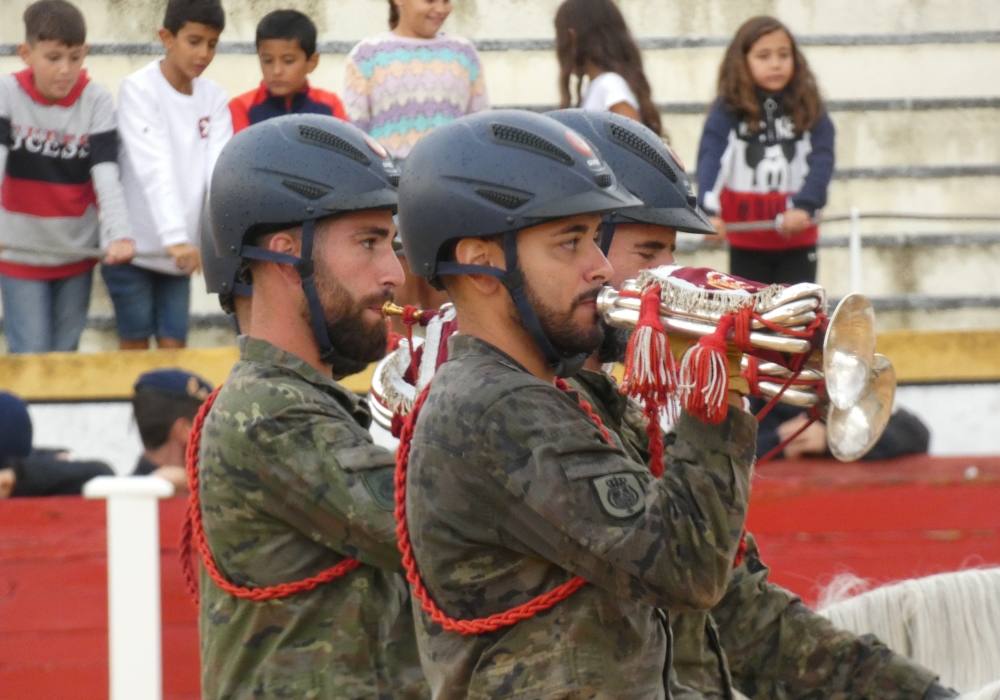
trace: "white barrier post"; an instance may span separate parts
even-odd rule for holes
[[[158,499],[171,496],[174,490],[172,484],[159,477],[119,477],[103,476],[92,479],[84,486],[83,495],[88,498],[107,498],[108,585],[110,700],[160,700],[162,692],[160,557],[158,522]]]
[[[849,277],[850,289],[847,291],[852,292],[863,293],[862,287],[863,283],[862,274],[862,259],[861,254],[862,250],[860,220],[860,210],[856,207],[851,207],[850,212],[849,255],[850,272]]]

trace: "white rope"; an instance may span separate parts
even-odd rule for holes
[[[821,597],[821,613],[837,626],[859,634],[873,633],[894,650],[939,673],[944,684],[962,690],[988,694],[968,696],[982,700],[1000,696],[1000,683],[996,683],[1000,672],[1000,568],[969,570],[907,580],[872,590],[838,602],[831,602],[864,586],[864,581],[850,574],[834,581]],[[993,695],[981,687],[994,682]]]
[[[978,690],[964,693],[960,696],[958,700],[1000,700],[1000,680]]]
[[[108,252],[94,248],[67,246],[48,246],[44,247],[20,244],[1,243],[0,248],[0,253],[6,251],[79,259],[103,259]],[[137,252],[134,257],[145,259],[169,259],[170,255],[165,252]]]

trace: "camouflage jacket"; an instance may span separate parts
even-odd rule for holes
[[[424,669],[435,698],[664,698],[669,628],[660,609],[711,608],[723,592],[744,519],[755,425],[751,416],[736,411],[721,426],[709,427],[682,416],[690,440],[674,444],[669,477],[654,481],[645,465],[628,457],[620,444],[607,445],[575,397],[533,376],[491,345],[468,335],[451,337],[449,359],[438,371],[416,425],[407,478],[408,523],[421,575],[434,601],[452,617],[467,619],[503,612],[578,575],[591,583],[548,611],[493,633],[469,636],[444,631],[415,604],[418,643]]]
[[[238,599],[221,590],[203,570],[201,577],[200,630],[203,698],[426,698],[428,692],[419,667],[407,588],[401,575],[393,522],[393,454],[370,444],[368,409],[357,397],[298,358],[260,339],[240,338],[240,356],[204,424],[200,457],[200,492],[206,537],[219,567],[231,582],[253,588],[308,578],[350,556],[363,564],[342,578],[289,597],[261,603]]]
[[[734,569],[724,598],[709,612],[682,612],[671,615],[674,669],[680,684],[670,687],[675,698],[731,698],[733,686],[750,697],[765,699],[819,698],[898,700],[922,698],[936,675],[890,650],[871,635],[859,636],[834,628],[826,619],[807,608],[795,595],[767,581],[768,568],[761,562],[755,540],[748,534],[748,550],[740,566]],[[646,455],[645,418],[638,406],[621,395],[613,379],[604,373],[584,371],[574,380],[609,428],[619,433],[636,454]],[[667,444],[676,439],[678,430],[666,436]]]

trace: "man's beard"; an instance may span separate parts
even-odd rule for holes
[[[604,328],[604,338],[598,350],[598,359],[601,364],[623,362],[631,333],[631,329],[621,328],[616,327],[606,324],[602,319],[601,324]]]
[[[362,371],[371,363],[385,356],[387,344],[387,325],[384,319],[372,325],[364,320],[363,315],[366,310],[392,300],[392,294],[390,290],[355,301],[344,287],[334,279],[325,275],[317,269],[315,276],[316,289],[324,310],[326,330],[332,349],[323,359],[332,366],[334,377],[342,377]],[[308,320],[308,306],[305,312]]]
[[[601,288],[597,287],[576,297],[567,311],[561,312],[548,305],[534,291],[526,278],[524,284],[526,299],[538,318],[544,333],[558,354],[563,357],[570,357],[576,355],[589,355],[601,345],[604,335],[603,325],[596,321],[589,330],[582,330],[574,323],[573,314],[582,303],[596,299]],[[520,323],[524,325],[519,312],[516,312]]]

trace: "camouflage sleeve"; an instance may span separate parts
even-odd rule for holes
[[[807,607],[793,594],[767,581],[768,569],[761,561],[753,538],[748,535],[748,549],[744,561],[734,572],[725,596],[712,611],[730,665],[735,687],[750,697],[782,700],[789,698],[869,697],[890,700],[921,698],[934,680],[935,674],[893,652],[872,635],[859,636],[836,628],[828,621]]]
[[[395,537],[393,512],[393,477],[394,457],[392,453],[367,441],[367,435],[328,414],[309,410],[308,404],[299,404],[246,426],[248,443],[253,445],[258,463],[266,466],[259,470],[261,508],[267,513],[289,524],[311,539],[333,550],[385,570],[401,569]]]
[[[735,411],[719,426],[708,426],[683,415],[684,433],[672,447],[666,475],[654,480],[645,466],[629,459],[617,444],[605,444],[595,426],[571,397],[535,385],[505,394],[483,416],[484,444],[494,463],[493,474],[518,502],[518,516],[505,520],[504,526],[512,536],[534,552],[619,597],[674,609],[704,609],[713,606],[723,594],[745,516],[756,424],[750,415]]]

